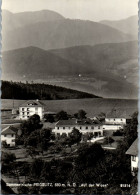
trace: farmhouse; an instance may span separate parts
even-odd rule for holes
[[[126,154],[131,155],[131,172],[134,177],[135,175],[135,174],[138,169],[138,137],[132,144],[128,150],[127,149]]]
[[[116,110],[111,111],[110,114],[109,112],[105,118],[105,124],[110,124],[114,125],[112,124],[119,125],[117,124],[121,125],[125,125],[126,123],[126,114],[122,114],[121,112],[121,114]]]
[[[40,117],[40,119],[42,119],[44,114],[44,110],[45,104],[38,100],[30,100],[26,102],[21,105],[20,104],[19,111],[19,118],[22,119],[26,120],[27,119],[31,116],[35,114],[39,115]]]
[[[6,142],[6,144],[12,147],[13,146],[15,146],[15,142],[16,132],[13,130],[11,126],[10,126],[6,127],[6,128],[2,130],[1,135],[1,142]]]
[[[122,111],[120,114],[120,112],[116,110],[112,110],[110,113],[109,112],[105,118],[105,121],[103,127],[104,130],[116,130],[123,129],[124,125],[126,125],[129,120],[130,120],[130,116],[127,116],[126,113],[122,113]]]
[[[103,136],[103,127],[101,123],[98,124],[93,121],[89,119],[82,120],[74,119],[71,119],[67,120],[61,120],[57,122],[54,129],[53,128],[53,133],[54,131],[55,135],[59,135],[66,134],[68,135],[73,129],[74,128],[78,129],[82,134],[88,133],[92,133],[96,136]]]

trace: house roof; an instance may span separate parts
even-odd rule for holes
[[[9,126],[7,127],[6,128],[2,130],[1,135],[10,134],[16,134],[16,133],[13,129],[13,127]]]
[[[134,156],[138,155],[138,137],[132,144],[126,152],[126,154],[132,155],[136,155]]]
[[[20,105],[20,107],[43,107],[46,105],[44,103],[38,100],[29,100]]]
[[[129,114],[124,111],[123,113],[121,109],[121,111],[114,108],[115,109],[113,109],[109,112],[107,113],[105,118],[123,118],[128,119],[132,117],[129,115],[127,115]]]
[[[96,126],[94,125],[101,125],[101,123],[98,123],[93,120],[89,119],[77,120],[79,119],[70,119],[68,120],[61,120],[56,123],[56,126],[71,126],[80,125],[85,126],[92,125]]]

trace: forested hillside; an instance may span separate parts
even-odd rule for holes
[[[28,81],[25,85],[25,83],[17,82],[2,81],[2,85],[1,90],[2,88],[2,93],[1,98],[4,99],[13,99],[11,98],[18,99],[31,99],[50,100],[69,99],[94,98],[96,98],[99,97],[92,94],[89,94],[87,93],[74,90],[56,86],[44,84],[34,83],[28,83]]]

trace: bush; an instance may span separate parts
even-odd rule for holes
[[[3,148],[7,148],[8,146],[7,142],[6,141],[2,141],[2,143],[1,143]]]
[[[112,144],[114,141],[115,140],[111,137],[106,137],[104,141],[104,144]]]
[[[123,132],[120,130],[115,131],[117,132],[113,132],[113,136],[123,136]]]
[[[17,136],[17,138],[15,140],[16,145],[24,145],[24,138],[20,136]]]
[[[29,192],[29,188],[25,186],[19,186],[18,189],[17,189],[19,194],[28,194]]]
[[[2,163],[9,164],[10,162],[14,162],[16,159],[16,157],[14,153],[10,153],[2,152],[1,157],[1,159]]]

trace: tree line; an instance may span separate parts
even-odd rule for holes
[[[6,81],[2,81],[2,85],[1,87],[2,93],[1,98],[4,99],[24,99],[26,100],[31,99],[50,100],[69,99],[73,99],[90,98],[94,98],[99,97],[92,94],[75,90],[69,89],[62,87],[55,86],[42,83],[36,83],[30,82],[32,83],[26,82],[27,83],[18,82]]]

